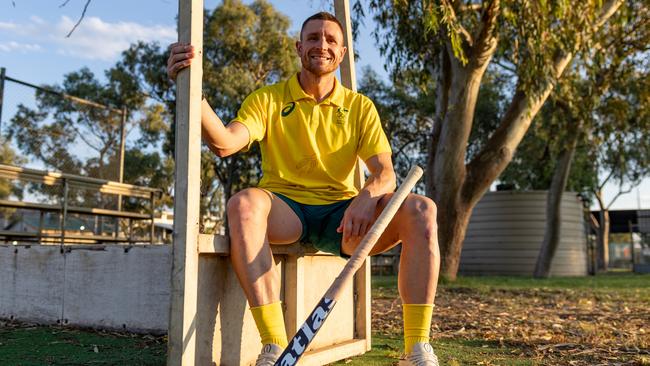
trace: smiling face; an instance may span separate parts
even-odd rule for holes
[[[326,20],[316,19],[307,22],[304,27],[301,33],[301,40],[296,43],[296,48],[302,64],[302,68],[312,73],[317,76],[321,76],[335,72],[342,60],[346,50],[343,44],[343,35],[341,29],[335,22]]]

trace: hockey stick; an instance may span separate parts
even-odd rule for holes
[[[393,195],[375,222],[359,244],[339,275],[332,284],[303,324],[291,340],[276,362],[274,366],[294,366],[306,350],[316,334],[327,318],[346,286],[351,280],[356,272],[361,266],[373,247],[384,231],[409,193],[423,174],[422,168],[414,165],[400,187]]]

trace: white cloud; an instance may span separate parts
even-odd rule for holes
[[[15,23],[5,22],[0,22],[0,30],[12,30],[16,29],[17,25]]]
[[[37,44],[26,44],[20,43],[13,41],[8,42],[0,42],[0,52],[19,52],[23,53],[30,52],[41,51],[42,47]]]
[[[50,49],[59,54],[88,59],[97,59],[107,61],[112,61],[118,58],[121,52],[125,50],[133,43],[140,41],[158,41],[164,44],[174,42],[177,37],[175,28],[171,26],[159,25],[148,26],[132,22],[107,22],[97,17],[86,17],[69,38],[65,37],[73,28],[76,22],[64,15],[55,25],[36,16],[32,16],[26,24],[6,23],[0,23],[0,29],[6,29],[15,35],[25,39],[22,43],[34,45],[38,41],[45,49]],[[25,51],[34,51],[35,49],[24,48]],[[3,44],[8,48],[8,44]]]
[[[56,34],[60,36],[56,41],[61,47],[60,49],[63,53],[85,58],[95,59],[110,60],[117,58],[121,52],[129,47],[129,45],[137,41],[158,41],[162,43],[172,43],[177,37],[175,28],[161,25],[147,26],[131,22],[120,22],[112,23],[106,22],[96,17],[89,17],[83,20],[81,24],[68,39],[64,37],[74,26],[75,22],[69,18],[64,16],[56,25]]]

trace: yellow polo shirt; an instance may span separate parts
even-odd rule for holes
[[[351,198],[358,194],[358,190],[354,185],[354,169],[358,157],[364,160],[379,153],[391,152],[390,144],[382,128],[376,108],[370,99],[342,86],[336,79],[334,89],[326,99],[318,103],[301,88],[296,74],[287,81],[258,89],[246,98],[234,120],[247,127],[250,138],[247,148],[257,140],[261,149],[263,175],[258,187],[282,194],[302,204],[326,204]]]

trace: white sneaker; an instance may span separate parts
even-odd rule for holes
[[[279,346],[275,344],[265,344],[262,349],[256,361],[255,366],[274,366],[277,360],[284,350],[284,349]]]
[[[429,343],[424,342],[420,342],[415,344],[410,354],[402,356],[399,362],[399,366],[439,366],[438,359],[434,353],[432,347]]]

